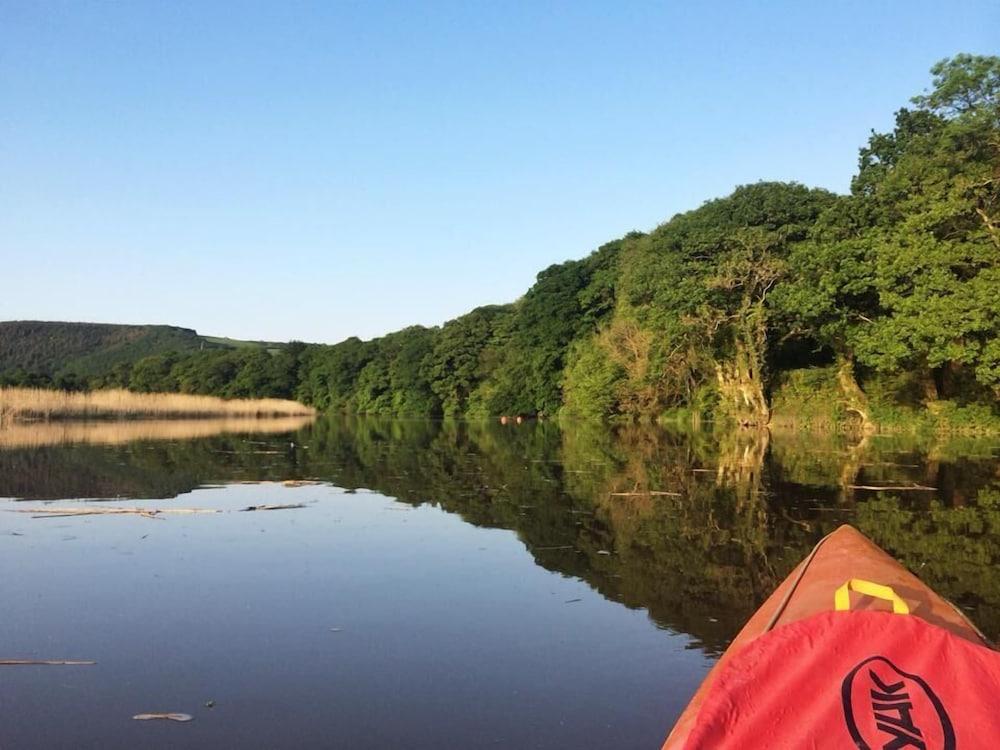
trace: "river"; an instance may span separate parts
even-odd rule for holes
[[[0,432],[0,560],[4,608],[0,623],[0,659],[81,659],[94,665],[0,667],[0,748],[442,748],[657,748],[700,681],[747,617],[820,537],[843,523],[853,523],[966,612],[993,639],[1000,632],[1000,440],[728,432],[530,422],[522,425],[339,418],[314,421],[19,425]],[[183,712],[195,717],[190,723],[131,720],[143,712]],[[156,510],[154,514],[59,515],[90,508]]]

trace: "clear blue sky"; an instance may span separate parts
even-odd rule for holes
[[[721,2],[232,2],[0,2],[0,318],[170,323],[217,335],[333,342],[354,334],[366,338],[413,323],[437,324],[481,304],[514,300],[547,264],[577,257],[632,229],[648,230],[676,213],[757,179],[795,180],[844,192],[869,129],[888,129],[895,110],[928,85],[930,64],[955,52],[1000,53],[1000,6],[995,1]]]

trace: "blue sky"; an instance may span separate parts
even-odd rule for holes
[[[845,192],[868,130],[890,128],[893,112],[928,85],[930,64],[955,52],[1000,53],[1000,6],[995,2],[623,2],[271,2],[0,2],[0,318],[169,323],[234,337],[333,342],[354,334],[366,338],[414,323],[436,325],[481,304],[514,300],[551,263],[578,257],[632,229],[648,230],[677,213],[757,179],[792,180]]]

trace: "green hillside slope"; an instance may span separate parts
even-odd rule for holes
[[[129,325],[28,321],[0,322],[0,374],[19,371],[56,377],[70,373],[85,377],[107,372],[116,365],[134,362],[148,356],[168,352],[184,353],[208,349],[227,349],[235,347],[224,340],[200,336],[195,330],[165,325]],[[249,342],[238,342],[244,346]]]

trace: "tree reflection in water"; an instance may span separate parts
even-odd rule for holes
[[[634,608],[645,608],[658,626],[690,634],[708,653],[720,653],[750,613],[822,535],[844,522],[856,525],[942,593],[965,609],[991,637],[1000,636],[1000,584],[993,570],[1000,557],[1000,450],[996,441],[892,437],[769,433],[765,430],[679,432],[654,427],[538,422],[504,426],[492,423],[340,418],[277,426],[278,434],[226,426],[210,437],[203,422],[192,435],[174,427],[161,433],[149,428],[126,439],[102,439],[109,426],[61,428],[68,442],[53,439],[54,431],[0,441],[0,496],[30,499],[91,498],[169,498],[214,483],[305,479],[325,481],[350,490],[366,488],[414,505],[433,503],[473,524],[514,530],[540,566],[583,579],[609,599]],[[919,486],[936,488],[885,492],[856,488],[860,486]]]

